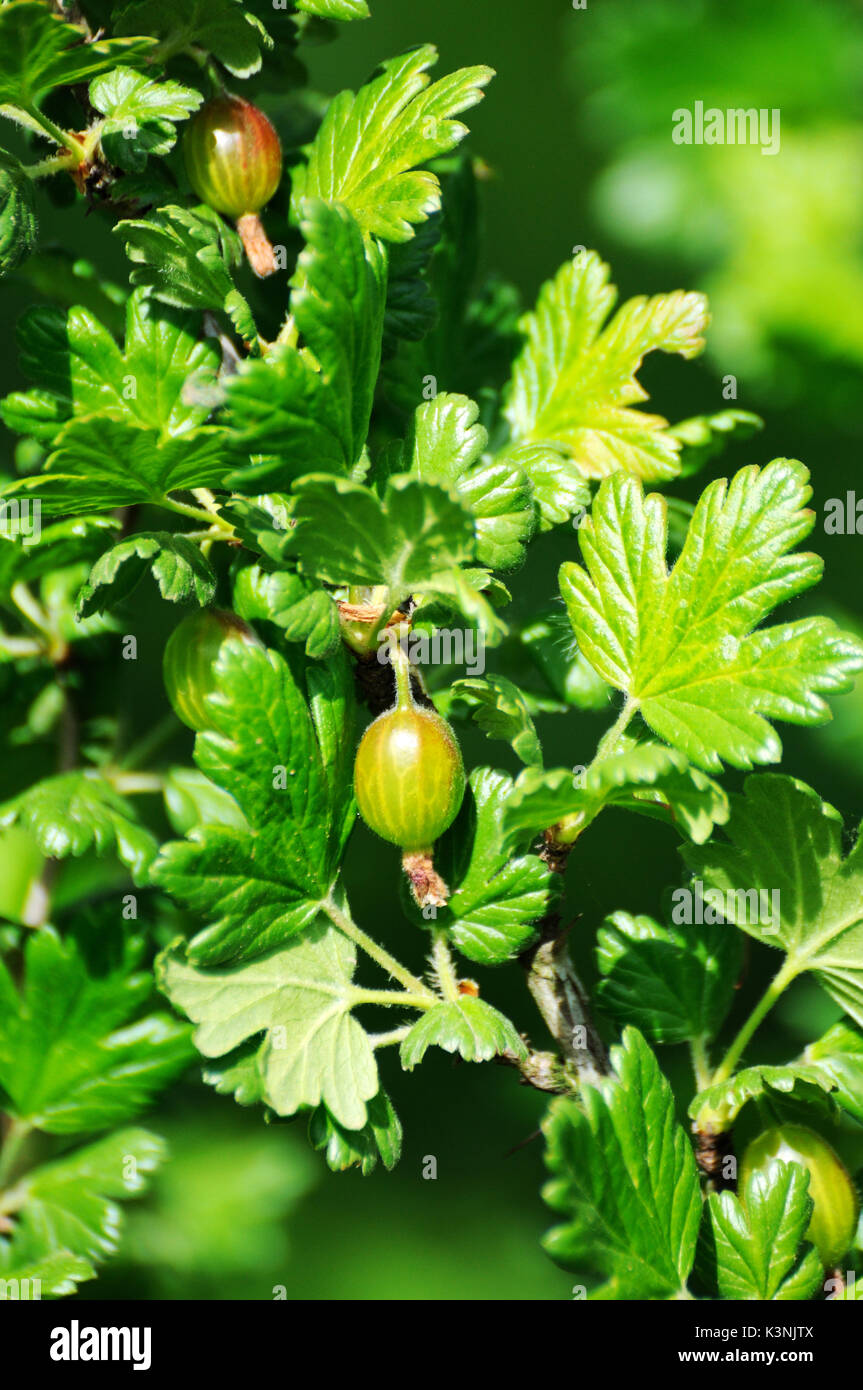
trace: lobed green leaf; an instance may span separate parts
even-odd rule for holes
[[[847,690],[852,673],[863,665],[863,645],[825,618],[808,618],[752,632],[775,606],[816,583],[823,567],[817,555],[787,553],[810,531],[815,517],[803,507],[810,494],[807,470],[798,462],[779,459],[762,468],[742,468],[729,483],[719,478],[702,492],[675,567],[667,573],[665,502],[658,496],[643,497],[640,483],[619,473],[603,483],[579,535],[585,567],[566,561],[560,571],[561,589],[579,646],[598,673],[626,695],[652,729],[699,767],[719,771],[723,760],[741,768],[779,759],[782,744],[767,719],[773,717],[803,724],[823,723],[830,715],[821,693]]]

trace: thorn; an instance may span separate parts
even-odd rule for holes
[[[539,1137],[541,1137],[541,1129],[537,1128],[525,1138],[519,1141],[502,1155],[505,1159],[518,1152]]]

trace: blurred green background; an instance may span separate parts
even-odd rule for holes
[[[577,244],[596,246],[611,263],[622,296],[681,288],[707,290],[715,316],[707,354],[696,362],[650,360],[642,374],[654,409],[674,420],[723,408],[722,379],[737,378],[736,406],[764,415],[765,429],[674,491],[692,499],[710,476],[783,454],[801,458],[811,467],[818,520],[812,542],[827,562],[825,581],[795,612],[822,611],[862,630],[861,537],[824,534],[824,502],[856,486],[863,441],[861,370],[863,363],[863,12],[847,0],[589,0],[582,10],[563,0],[371,0],[372,20],[346,27],[337,42],[305,51],[313,87],[330,92],[362,83],[378,61],[424,40],[439,45],[442,72],[467,63],[489,62],[499,73],[481,107],[469,114],[473,151],[486,160],[484,263],[515,283],[526,305]],[[289,1299],[566,1299],[573,1281],[548,1263],[537,1242],[548,1221],[538,1194],[543,1172],[540,1141],[509,1151],[536,1131],[544,1103],[503,1067],[458,1065],[438,1053],[407,1078],[384,1056],[384,1078],[405,1126],[405,1154],[394,1173],[332,1175],[306,1144],[303,1122],[271,1126],[193,1083],[175,1090],[151,1122],[169,1138],[174,1158],[146,1202],[131,1205],[123,1252],[83,1297],[268,1298],[281,1286]],[[568,903],[581,968],[592,979],[592,941],[603,915],[618,908],[658,914],[663,892],[681,879],[674,835],[657,824],[610,811],[580,843],[569,866]],[[863,687],[836,702],[834,723],[819,731],[783,731],[785,770],[809,782],[857,828],[863,792]],[[349,854],[348,879],[356,918],[418,966],[424,943],[398,913],[395,855],[358,826]],[[707,106],[780,108],[782,150],[773,158],[754,147],[676,146],[671,141],[671,112],[700,100]],[[142,589],[131,608],[145,656],[118,694],[133,723],[163,707],[158,656],[175,616]],[[800,982],[755,1042],[762,1060],[786,1059],[833,1020],[837,1011],[815,986]],[[513,586],[522,616],[554,601],[556,566],[577,550],[573,532],[544,537]],[[557,765],[587,763],[607,716],[570,714],[540,720]],[[90,257],[120,280],[123,259],[104,222],[80,216],[62,218],[65,250]],[[482,990],[541,1045],[541,1030],[515,965],[500,973],[480,972]],[[6,292],[7,329],[0,347],[6,385],[19,385],[8,328],[33,291],[22,285]],[[506,746],[465,729],[465,759],[518,769]],[[738,1008],[740,1016],[770,971],[769,951],[754,954]],[[9,789],[34,768],[30,749],[2,770]],[[688,1100],[686,1060],[667,1049],[662,1058]],[[422,1177],[428,1155],[437,1158],[437,1178]],[[117,671],[105,675],[115,703]],[[173,752],[189,751],[180,735]]]

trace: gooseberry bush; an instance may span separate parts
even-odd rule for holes
[[[1,418],[19,440],[3,490],[0,589],[6,751],[0,985],[0,1288],[38,1278],[44,1297],[73,1292],[118,1247],[124,1202],[143,1191],[167,1156],[139,1113],[189,1070],[260,1119],[299,1121],[330,1169],[394,1167],[403,1131],[380,1070],[415,1072],[431,1048],[504,1067],[541,1094],[553,1224],[544,1245],[591,1299],[811,1299],[854,1296],[860,1263],[854,1171],[863,1157],[863,849],[844,850],[841,818],[810,786],[770,770],[783,754],[776,722],[816,726],[863,665],[861,642],[810,611],[777,622],[773,611],[818,583],[822,561],[800,547],[814,524],[806,466],[780,457],[710,480],[693,506],[674,489],[760,421],[736,407],[674,423],[646,411],[638,373],[647,354],[698,355],[709,324],[704,296],[676,290],[620,303],[600,254],[577,247],[524,314],[504,280],[477,278],[478,189],[487,170],[459,148],[493,72],[481,65],[436,77],[430,45],[387,59],[365,84],[327,100],[305,84],[304,45],[366,16],[366,0],[82,0],[70,5],[14,0],[0,6],[0,106],[10,149],[0,155],[2,272],[32,299],[16,326],[26,388],[5,396]],[[595,941],[598,987],[584,987],[571,959],[564,877],[608,807],[630,813],[625,858],[638,858],[640,817],[657,818],[680,843],[682,888],[633,917],[612,901]],[[844,1017],[787,1061],[759,1058],[759,1025],[788,986],[808,972]],[[359,813],[393,847],[375,921],[356,921],[340,870]],[[557,527],[568,537],[558,601],[510,604],[528,548]],[[587,711],[606,712],[606,730],[582,766],[555,766],[538,736]],[[62,249],[86,212],[125,250],[128,284]],[[487,669],[468,675],[420,656],[456,630],[487,656]],[[525,977],[524,1009],[510,1019],[493,1003],[501,971]],[[744,951],[777,967],[766,994],[739,993]],[[488,766],[464,766],[458,736],[473,721],[488,737]],[[129,728],[129,680],[145,682],[152,727]],[[179,722],[195,730],[194,767],[165,760]],[[381,919],[404,920],[399,960],[377,938]],[[149,629],[139,607],[150,575],[161,597]],[[689,1048],[692,1075],[661,1065],[678,1044]],[[517,776],[493,765],[502,740]],[[729,793],[724,771],[748,772]]]

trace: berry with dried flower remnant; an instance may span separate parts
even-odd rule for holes
[[[262,111],[244,99],[226,94],[206,103],[189,122],[183,142],[186,170],[195,193],[213,209],[235,219],[250,264],[258,276],[265,277],[277,269],[275,255],[258,216],[259,212],[272,197],[279,186],[282,166],[281,146],[275,129]]]
[[[416,705],[411,689],[409,664],[400,647],[392,649],[397,683],[397,703],[371,723],[360,742],[355,761],[355,790],[360,814],[373,831],[403,849],[403,863],[419,906],[445,906],[449,891],[433,867],[432,845],[454,820],[464,796],[465,778],[460,748],[448,723],[436,712]]]

